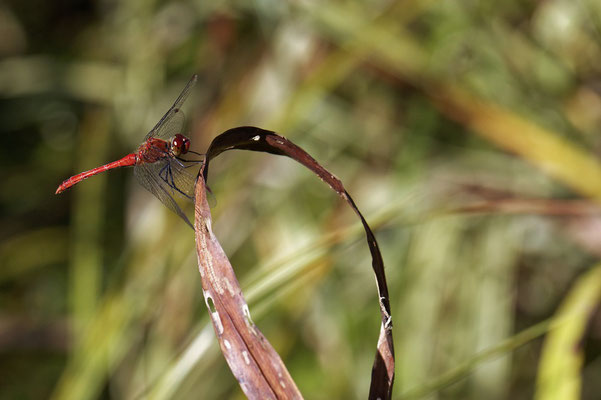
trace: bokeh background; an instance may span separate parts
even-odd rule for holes
[[[218,350],[201,293],[192,230],[135,182],[131,169],[117,170],[90,179],[60,196],[53,195],[58,184],[72,174],[111,161],[134,150],[195,72],[200,78],[186,109],[194,149],[203,153],[213,137],[228,128],[249,124],[276,131],[303,147],[343,182],[375,230],[386,264],[394,316],[397,365],[394,398],[463,399],[597,399],[601,398],[601,316],[595,311],[601,294],[601,221],[598,206],[601,202],[601,4],[598,0],[494,1],[222,1],[8,0],[0,3],[0,177],[0,399],[237,399],[244,398]],[[213,208],[214,229],[237,271],[255,321],[281,355],[307,399],[365,399],[379,326],[379,313],[368,250],[354,214],[319,179],[290,160],[258,153],[230,152],[213,161],[209,182],[218,204]]]

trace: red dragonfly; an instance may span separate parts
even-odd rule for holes
[[[184,123],[184,115],[181,108],[197,81],[197,75],[194,75],[183,90],[175,102],[167,112],[146,136],[144,141],[135,152],[127,155],[121,159],[73,176],[64,181],[56,190],[56,194],[60,193],[83,180],[101,172],[120,167],[134,166],[134,173],[139,183],[153,194],[171,210],[181,217],[188,225],[193,226],[174,198],[182,198],[193,201],[196,176],[186,171],[187,168],[199,163],[204,160],[191,160],[185,159],[181,156],[191,152],[199,156],[203,155],[190,150],[190,140],[181,133]]]

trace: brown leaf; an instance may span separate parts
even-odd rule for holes
[[[300,163],[315,173],[348,203],[362,222],[372,258],[372,266],[376,279],[381,317],[381,325],[376,354],[372,370],[372,377],[369,399],[390,399],[394,378],[394,352],[392,336],[392,323],[388,291],[382,257],[374,234],[340,180],[330,173],[300,147],[273,132],[254,127],[237,127],[229,130],[216,137],[209,146],[196,191],[196,215],[195,226],[199,266],[203,280],[203,290],[223,352],[234,374],[240,383],[246,395],[252,398],[271,398],[275,395],[279,398],[297,398],[301,396],[277,354],[248,317],[248,309],[230,264],[210,228],[211,218],[205,195],[205,189],[210,160],[227,150],[239,149],[264,152],[287,156]],[[252,356],[250,364],[244,354]]]
[[[224,356],[230,368],[247,397],[251,399],[301,399],[302,396],[277,353],[252,321],[249,310],[232,267],[222,248],[211,230],[211,220],[210,209],[206,198],[205,181],[199,177],[196,188],[195,223],[196,244],[204,298],[210,313],[212,322]]]

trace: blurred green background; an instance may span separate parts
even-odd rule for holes
[[[130,168],[91,178],[60,196],[53,195],[58,184],[69,176],[132,152],[171,104],[193,72],[200,76],[187,110],[194,150],[203,152],[215,135],[234,126],[253,125],[276,131],[303,147],[343,182],[376,232],[387,268],[393,313],[397,364],[394,398],[463,399],[601,399],[601,315],[595,311],[601,294],[601,215],[601,167],[597,158],[601,148],[601,4],[598,0],[496,1],[218,1],[10,0],[0,3],[0,127],[2,131],[0,205],[0,399],[239,399],[244,397],[219,352],[201,294],[192,230],[136,183]],[[365,399],[380,321],[368,250],[354,214],[318,178],[290,160],[258,153],[230,152],[212,162],[209,183],[218,201],[213,213],[215,232],[237,271],[255,322],[278,350],[306,399]]]

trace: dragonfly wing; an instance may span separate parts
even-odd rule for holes
[[[141,163],[136,165],[134,169],[134,174],[141,185],[148,190],[159,199],[162,203],[179,216],[189,225],[193,227],[191,223],[175,199],[185,199],[188,201],[194,201],[194,193],[195,177],[186,171],[175,159],[166,158],[153,163]]]
[[[198,79],[198,75],[194,74],[169,110],[167,112],[159,121],[155,126],[146,136],[145,140],[151,137],[159,137],[156,135],[162,131],[164,126],[169,124],[172,119],[177,115],[181,114],[182,118],[184,116],[181,113],[181,108],[184,102],[186,101]],[[182,128],[180,126],[178,129]],[[182,121],[183,124],[183,118]]]
[[[145,138],[145,141],[152,137],[161,139],[168,140],[178,133],[182,133],[184,125],[185,120],[185,116],[182,110],[178,108],[171,108],[166,115],[162,118],[163,123],[159,126],[154,128]]]

